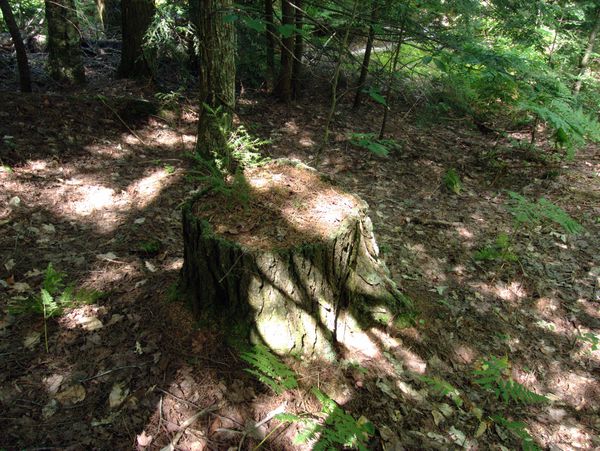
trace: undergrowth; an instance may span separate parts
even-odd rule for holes
[[[48,342],[47,321],[51,318],[61,316],[66,309],[93,303],[105,295],[97,290],[83,289],[76,290],[75,284],[65,284],[65,274],[56,271],[50,262],[45,271],[42,285],[38,294],[30,296],[17,303],[15,302],[11,303],[9,307],[9,312],[13,314],[29,314],[42,315],[44,322],[44,335],[46,352],[48,352]]]

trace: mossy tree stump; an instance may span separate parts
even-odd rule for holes
[[[351,343],[353,336],[372,324],[375,312],[384,310],[392,315],[402,307],[403,299],[379,255],[366,203],[354,195],[342,191],[310,168],[299,163],[286,160],[277,160],[264,166],[245,170],[243,183],[238,183],[238,193],[246,202],[236,204],[230,196],[207,190],[192,198],[183,208],[184,262],[181,275],[181,286],[189,298],[195,315],[223,327],[235,325],[237,330],[248,330],[253,341],[262,342],[278,353],[331,354],[336,343]]]

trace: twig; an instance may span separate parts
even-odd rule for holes
[[[99,97],[99,99],[105,106],[111,110],[111,111],[128,130],[133,136],[134,136],[141,142],[143,146],[148,147],[149,147],[136,132],[132,130],[115,109],[111,106],[101,97]]]
[[[99,378],[108,374],[125,369],[134,368],[138,368],[138,369],[145,365],[152,362],[144,362],[139,365],[131,365],[120,367],[105,371],[96,375],[87,378],[81,379],[80,378],[78,382],[84,382]]]
[[[180,430],[171,441],[168,445],[161,449],[161,451],[174,451],[177,444],[183,435],[186,429],[193,424],[202,416],[213,411],[218,409],[218,405],[214,405],[209,407],[198,412],[190,417],[179,426]]]
[[[187,404],[197,409],[200,409],[200,406],[196,404],[179,397],[165,390],[158,387],[155,388],[155,389],[179,401]]]

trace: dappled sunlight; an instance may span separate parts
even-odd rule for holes
[[[174,177],[165,170],[163,169],[158,169],[141,179],[139,179],[128,186],[127,191],[135,200],[135,204],[137,208],[146,208],[150,203],[154,201],[159,194],[169,185],[174,182]]]
[[[453,356],[453,359],[464,364],[473,364],[477,359],[480,353],[472,347],[466,344],[459,344],[453,348],[452,352]]]
[[[528,293],[522,283],[517,281],[507,282],[499,281],[492,285],[482,282],[478,282],[472,285],[472,288],[478,290],[485,295],[493,297],[507,302],[516,305],[528,296]]]
[[[552,363],[550,370],[545,376],[544,382],[548,390],[550,390],[556,398],[578,411],[591,409],[592,410],[597,409],[600,402],[600,384],[598,384],[598,379],[582,370],[578,372],[560,367],[557,363]]]

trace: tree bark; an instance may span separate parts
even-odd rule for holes
[[[268,79],[269,87],[271,87],[275,81],[276,74],[275,63],[275,47],[276,31],[274,23],[274,19],[273,0],[264,0],[264,14],[266,25],[265,35],[266,43],[266,58],[268,74]]]
[[[197,152],[206,159],[211,159],[217,156],[225,157],[228,161],[227,146],[228,136],[232,126],[233,114],[235,107],[235,34],[233,24],[229,21],[224,20],[227,14],[231,9],[233,4],[232,0],[198,0],[198,21],[196,25],[199,43],[199,93],[200,109],[197,144]]]
[[[288,33],[281,38],[281,60],[279,76],[275,91],[276,96],[282,101],[288,103],[292,100],[293,96],[292,78],[293,66],[293,52],[295,41],[293,33]],[[294,26],[294,8],[289,0],[282,0],[281,4],[282,12],[282,26]]]
[[[57,81],[70,84],[78,84],[86,82],[80,47],[80,36],[74,0],[45,0],[45,7],[48,31],[48,65],[50,76]]]
[[[21,92],[31,92],[31,79],[26,50],[17,24],[9,4],[7,0],[0,0],[0,9],[2,13],[13,42],[16,52],[19,76],[20,88]]]
[[[393,282],[385,265],[379,257],[371,222],[366,213],[368,208],[365,202],[354,196],[355,202],[351,212],[324,238],[276,249],[258,249],[242,245],[215,232],[210,222],[201,218],[194,212],[206,205],[206,191],[191,200],[183,208],[184,265],[181,272],[180,287],[189,300],[196,316],[216,326],[248,334],[252,341],[264,343],[277,353],[333,354],[337,342],[353,348],[357,337],[365,337],[364,329],[374,326],[377,321],[376,312],[386,311],[390,318],[408,304]],[[290,164],[290,162],[276,162],[270,164]]]
[[[302,70],[303,66],[302,61],[304,49],[304,39],[301,31],[303,27],[303,4],[302,0],[295,0],[295,26],[298,31],[295,36],[293,61],[292,76],[292,94],[294,99],[298,99],[301,91],[301,84]]]
[[[589,64],[590,59],[593,52],[597,35],[600,31],[600,7],[598,7],[596,11],[596,16],[594,25],[588,39],[588,43],[585,50],[579,65],[579,70],[578,75],[573,91],[576,96],[580,92],[582,85],[582,81],[587,71]]]
[[[369,31],[362,63],[353,105],[353,109],[355,110],[359,108],[362,100],[362,90],[366,82],[375,35],[375,30],[374,25],[377,20],[378,11],[377,0],[372,0],[371,9],[371,14],[369,27]]]
[[[386,91],[385,95],[386,103],[384,106],[384,112],[380,129],[380,132],[378,137],[380,140],[384,138],[387,122],[388,117],[391,106],[391,95],[393,88],[393,82],[396,72],[400,52],[404,37],[404,24],[402,24],[400,31],[399,39],[396,48],[394,52],[392,64],[390,69]]]
[[[118,71],[118,76],[126,78],[146,78],[151,76],[151,67],[144,55],[143,49],[144,37],[153,19],[155,8],[154,0],[122,0],[121,7],[122,30],[123,40],[121,59],[120,65]]]
[[[106,36],[109,37],[115,34],[121,29],[121,8],[119,0],[96,0],[96,6],[99,18],[102,24]]]

